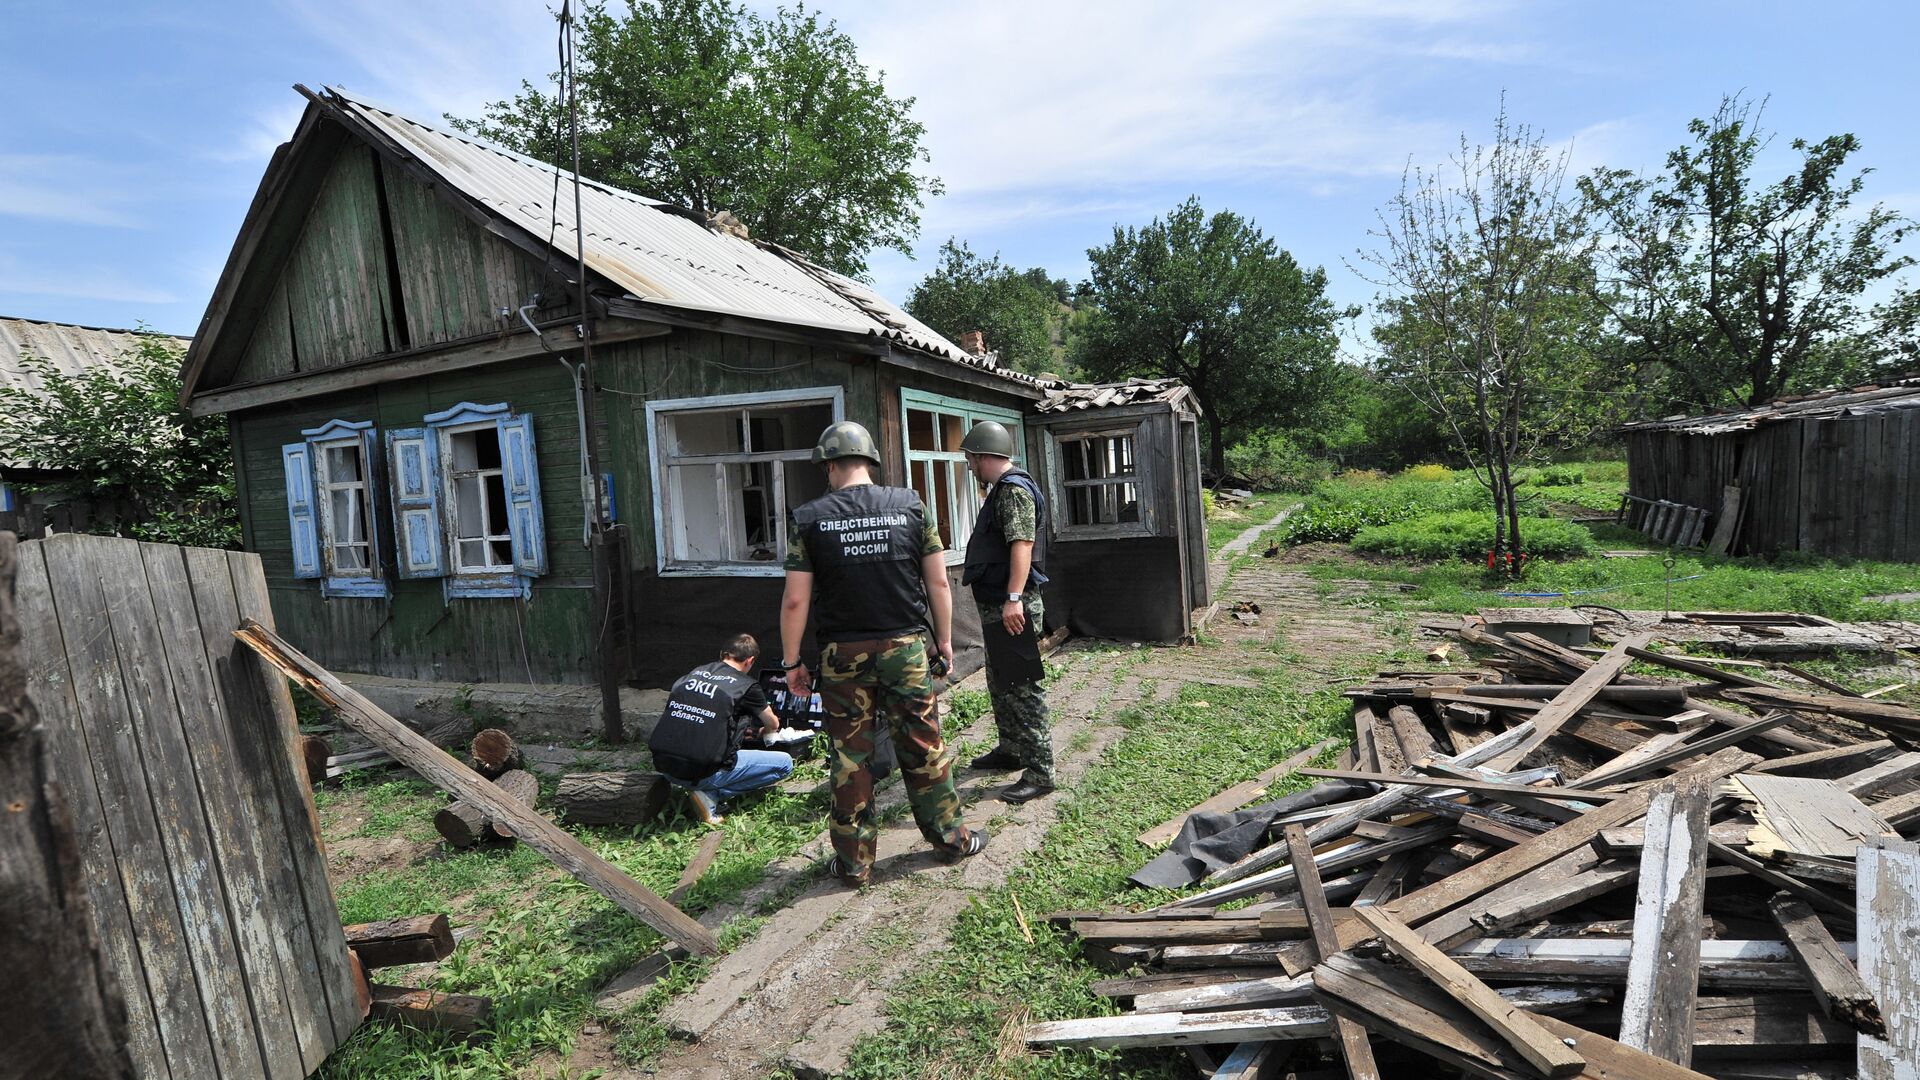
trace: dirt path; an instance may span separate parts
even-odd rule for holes
[[[1017,807],[1000,802],[996,794],[1012,776],[958,773],[969,824],[989,827],[993,840],[985,853],[951,868],[936,862],[902,806],[904,794],[896,782],[877,799],[883,822],[874,885],[860,893],[828,880],[814,882],[770,916],[752,940],[716,962],[699,987],[668,1004],[661,1020],[678,1039],[643,1072],[619,1065],[606,1051],[610,1033],[585,1034],[570,1063],[575,1069],[604,1068],[608,1077],[748,1079],[786,1068],[803,1077],[833,1076],[843,1069],[855,1041],[883,1027],[888,993],[911,968],[948,943],[954,920],[972,895],[1002,883],[1042,841],[1064,801],[1056,797]],[[1169,701],[1188,681],[1252,684],[1278,663],[1297,662],[1316,669],[1370,657],[1395,645],[1367,608],[1321,599],[1321,589],[1303,574],[1258,557],[1215,565],[1219,600],[1257,602],[1263,613],[1253,625],[1218,616],[1201,646],[1124,648],[1076,641],[1054,659],[1065,671],[1052,684],[1057,770],[1062,788],[1070,787],[1123,733],[1116,719],[1131,706]],[[708,913],[701,921],[713,927],[792,886],[827,849],[818,843],[780,865],[740,903]],[[618,979],[602,1003],[616,1008],[625,989]],[[985,718],[967,734],[979,738],[991,730]]]

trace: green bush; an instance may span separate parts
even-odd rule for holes
[[[1487,511],[1451,511],[1422,515],[1395,522],[1364,527],[1353,536],[1352,546],[1357,550],[1400,558],[1435,560],[1457,557],[1483,558],[1493,545],[1493,519]],[[1582,526],[1552,518],[1525,518],[1522,523],[1522,550],[1530,558],[1559,558],[1589,554],[1595,549],[1591,533]]]
[[[1430,463],[1414,465],[1403,471],[1402,476],[1412,480],[1424,482],[1440,482],[1452,479],[1453,471],[1449,467],[1439,464]]]
[[[1557,465],[1539,469],[1534,475],[1532,482],[1540,486],[1571,486],[1584,484],[1587,478],[1586,471],[1581,467],[1569,465]]]
[[[1313,542],[1346,542],[1362,528],[1390,524],[1434,512],[1477,509],[1488,504],[1485,490],[1469,476],[1454,475],[1444,480],[1423,480],[1407,474],[1390,479],[1356,478],[1351,473],[1333,481],[1319,484],[1305,506],[1287,519],[1280,540],[1289,546]]]
[[[1267,432],[1251,436],[1226,452],[1226,463],[1229,473],[1245,480],[1257,491],[1306,492],[1332,475],[1330,465],[1305,453],[1289,436],[1281,432]]]

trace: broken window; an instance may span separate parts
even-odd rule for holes
[[[496,426],[490,422],[447,432],[448,468],[455,573],[510,572],[514,563],[500,435]]]
[[[324,534],[327,542],[329,569],[338,576],[369,576],[374,569],[369,519],[367,465],[363,440],[355,439],[317,444],[317,464]]]
[[[1056,514],[1063,532],[1075,529],[1113,533],[1142,532],[1140,498],[1143,484],[1136,453],[1136,428],[1122,430],[1058,435],[1055,440],[1057,466],[1056,487],[1061,505]]]
[[[372,478],[378,442],[370,421],[333,420],[317,428],[302,430],[306,440],[282,446],[294,574],[298,578],[319,578],[326,596],[385,596],[387,592],[373,520]]]
[[[986,419],[1002,423],[1013,435],[1016,451],[1024,445],[1020,416],[1015,412],[913,390],[902,390],[907,484],[919,495],[952,561],[961,559],[980,507],[981,489],[968,470],[960,444],[973,425]]]
[[[649,403],[661,503],[658,521],[662,572],[731,574],[780,573],[786,552],[786,528],[790,511],[828,491],[824,471],[811,463],[811,450],[823,430],[842,416],[839,388]]]

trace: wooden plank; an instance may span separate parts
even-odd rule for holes
[[[1778,684],[1718,667],[1704,661],[1675,654],[1659,652],[1646,648],[1643,642],[1627,645],[1625,650],[1630,658],[1690,674],[1716,682],[1742,687],[1778,688]]]
[[[1417,712],[1409,706],[1396,704],[1388,710],[1388,720],[1394,733],[1403,757],[1411,764],[1423,762],[1438,755],[1438,747]]]
[[[1920,951],[1912,946],[1920,937],[1920,845],[1901,841],[1883,841],[1860,849],[1857,855],[1858,877],[1858,970],[1861,979],[1878,1004],[1887,1030],[1885,1036],[1862,1035],[1859,1039],[1856,1064],[1861,1080],[1889,1080],[1913,1077],[1916,1062],[1920,1062]]]
[[[1357,841],[1322,851],[1314,857],[1318,869],[1324,875],[1361,866],[1400,851],[1421,848],[1451,832],[1451,826],[1436,826],[1417,830],[1395,841]],[[1264,892],[1291,891],[1297,878],[1296,867],[1288,866],[1237,880],[1174,902],[1173,907],[1214,906],[1232,900]]]
[[[52,779],[60,786],[73,819],[82,879],[86,883],[89,907],[99,931],[102,950],[117,979],[127,1010],[127,1050],[140,1076],[167,1076],[160,1024],[133,928],[129,895],[111,846],[109,815],[111,791],[98,783],[91,761],[90,742],[103,737],[92,732],[76,696],[76,671],[66,651],[47,572],[43,542],[20,544],[15,586],[28,691],[48,738]]]
[[[179,789],[195,788],[218,860],[216,873],[239,958],[237,975],[244,981],[245,993],[228,1005],[249,1001],[267,1076],[299,1078],[307,1074],[302,1048],[328,1044],[329,1013],[317,987],[293,985],[298,977],[281,953],[286,948],[272,909],[277,899],[268,886],[267,858],[255,818],[269,815],[273,804],[261,802],[234,744],[233,724],[207,656],[197,613],[198,606],[181,547],[123,542],[114,546],[127,556],[117,560],[119,573],[141,575],[128,592],[150,594],[158,644],[165,654],[184,738],[180,751],[191,765],[187,772],[172,774]]]
[[[1487,938],[1472,939],[1450,947],[1445,950],[1461,965],[1483,977],[1532,982],[1567,981],[1589,984],[1624,984],[1627,978],[1633,942],[1626,938]],[[1699,977],[1702,987],[1792,992],[1806,988],[1804,977],[1794,964],[1788,944],[1775,940],[1703,940],[1700,947]],[[1852,953],[1852,945],[1840,945],[1842,956]]]
[[[1296,753],[1250,780],[1231,786],[1182,814],[1140,834],[1137,839],[1139,843],[1154,847],[1170,842],[1178,833],[1185,820],[1193,814],[1227,812],[1247,805],[1262,795],[1276,782],[1338,743],[1337,739],[1327,738]]]
[[[1858,771],[1898,753],[1891,740],[1876,739],[1804,752],[1770,760],[1755,767],[1748,772],[1834,778]]]
[[[1907,832],[1920,822],[1920,789],[1907,794],[1873,802],[1870,808],[1898,831]]]
[[[1628,776],[1647,771],[1644,764],[1649,760],[1663,755],[1686,742],[1693,733],[1690,729],[1659,733],[1620,753],[1586,773],[1578,780],[1582,785],[1592,787],[1624,779]],[[1657,764],[1652,769],[1663,767]]]
[[[1756,737],[1787,722],[1791,716],[1783,712],[1776,712],[1737,727],[1641,757],[1617,770],[1611,770],[1603,779],[1616,783],[1665,768],[1700,755],[1713,753]]]
[[[718,829],[710,829],[704,833],[693,858],[689,861],[673,891],[667,896],[667,902],[678,907],[683,903],[685,898],[716,859],[725,833]]]
[[[1445,948],[1480,934],[1492,934],[1529,923],[1631,884],[1639,872],[1636,862],[1601,859],[1589,849],[1580,849],[1422,924],[1420,933],[1430,942]]]
[[[1488,769],[1509,771],[1552,736],[1570,719],[1589,704],[1600,689],[1613,681],[1631,661],[1630,649],[1646,646],[1651,640],[1651,633],[1629,635],[1613,647],[1533,717],[1534,731],[1525,741],[1487,762]]]
[[[183,552],[195,597],[203,647],[221,684],[241,779],[255,805],[277,807],[278,813],[260,812],[251,823],[258,832],[273,904],[276,946],[295,998],[296,1015],[324,1016],[333,1037],[302,1042],[302,1053],[310,1072],[356,1030],[366,1015],[327,874],[317,809],[297,746],[298,721],[287,684],[232,636],[244,617],[271,626],[272,615],[259,555],[191,548]]]
[[[1605,830],[1593,840],[1594,850],[1604,857],[1639,860],[1644,849],[1646,834],[1645,826],[1631,826]],[[1751,827],[1743,822],[1722,822],[1709,825],[1708,838],[1710,842],[1745,846]]]
[[[1586,848],[1601,830],[1631,823],[1643,815],[1652,792],[1643,788],[1511,849],[1382,906],[1410,924],[1418,925],[1497,887],[1517,879],[1577,849]],[[1690,766],[1675,778],[1698,776],[1703,783],[1713,784],[1761,760],[1755,755],[1729,748]],[[1291,953],[1282,953],[1278,960],[1293,974],[1305,969],[1297,963],[1301,953],[1296,945]],[[1362,931],[1342,929],[1342,944],[1349,947],[1364,938]]]
[[[1269,975],[1256,978],[1229,979],[1217,977],[1234,969],[1221,969],[1211,981],[1144,992],[1134,998],[1134,1011],[1139,1012],[1188,1012],[1234,1008],[1267,1007],[1301,1001],[1308,997],[1311,983],[1310,973],[1297,976]]]
[[[1911,751],[1838,778],[1838,785],[1851,796],[1863,798],[1880,790],[1904,781],[1920,777],[1920,751]]]
[[[1655,1057],[1635,1048],[1591,1032],[1548,1014],[1540,1014],[1535,1018],[1550,1033],[1564,1040],[1589,1063],[1589,1071],[1585,1075],[1596,1078],[1632,1078],[1636,1080],[1705,1080],[1704,1075],[1684,1066]]]
[[[1332,1019],[1323,1007],[1306,1005],[1294,1007],[1236,1010],[1201,1013],[1172,1013],[1136,1014],[1043,1022],[1026,1025],[1023,1041],[1034,1048],[1118,1049],[1131,1047],[1200,1045],[1258,1040],[1288,1040],[1325,1037],[1332,1032]]]
[[[1832,780],[1747,773],[1734,779],[1756,800],[1756,826],[1749,848],[1755,855],[1764,856],[1775,850],[1849,858],[1859,844],[1894,833],[1891,826]]]
[[[1533,1067],[1555,1078],[1579,1075],[1585,1068],[1585,1061],[1494,991],[1385,910],[1376,907],[1356,909],[1357,914],[1394,954],[1399,956],[1489,1026]]]
[[[1284,836],[1290,850],[1290,864],[1298,868],[1301,903],[1306,912],[1316,953],[1323,960],[1341,951],[1330,910],[1326,900],[1305,829],[1297,824],[1285,826]],[[1350,1080],[1362,1080],[1379,1075],[1365,1029],[1350,1019],[1337,1016],[1334,1020],[1336,1042]]]
[[[203,999],[190,954],[191,946],[163,854],[162,825],[144,768],[130,698],[116,650],[104,582],[91,557],[90,537],[63,533],[40,543],[51,591],[51,605],[59,620],[59,636],[68,651],[79,726],[86,732],[86,756],[93,768],[116,867],[124,888],[132,930],[159,1023],[161,1068],[176,1077],[218,1077],[214,1037],[204,1010],[217,1004]]]
[[[295,650],[267,628],[250,619],[235,635],[336,710],[340,718],[435,784],[469,802],[486,807],[490,818],[506,825],[521,840],[643,922],[700,956],[719,953],[718,940],[707,930],[529,808],[501,795],[487,781],[374,705],[355,690]]]
[[[1708,549],[1709,553],[1722,556],[1727,554],[1733,542],[1742,507],[1742,489],[1736,485],[1724,486],[1719,513],[1715,518]]]
[[[1797,880],[1768,866],[1733,846],[1716,843],[1708,839],[1708,850],[1713,859],[1732,866],[1778,889],[1800,898],[1815,907],[1842,914],[1854,914],[1854,904]]]
[[[1698,992],[1698,972],[1704,898],[1709,790],[1695,779],[1681,784],[1662,785],[1649,802],[1627,981],[1622,1000],[1621,1042],[1677,1064],[1686,1065],[1691,1061],[1693,1011]]]
[[[1827,1017],[1809,996],[1798,994],[1761,993],[1738,996],[1701,998],[1694,1011],[1694,1045],[1698,1057],[1715,1059],[1711,1067],[1718,1076],[1723,1059],[1733,1056],[1758,1056],[1791,1057],[1832,1054],[1852,1049],[1858,1040],[1853,1030]]]
[[[408,987],[371,984],[371,1014],[379,1019],[423,1031],[473,1035],[485,1028],[491,1020],[492,1004],[489,998]]]
[[[1872,994],[1861,979],[1854,965],[1810,906],[1799,899],[1777,894],[1769,903],[1769,909],[1812,993],[1826,1015],[1862,1033],[1882,1037],[1886,1035],[1886,1026]]]
[[[1420,787],[1452,788],[1471,793],[1493,797],[1511,793],[1528,795],[1539,798],[1576,802],[1605,803],[1621,797],[1619,793],[1593,790],[1458,779],[1451,776],[1428,777],[1412,776],[1389,776],[1384,774],[1332,769],[1301,769],[1301,773],[1308,776]]]

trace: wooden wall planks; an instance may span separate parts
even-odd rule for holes
[[[143,1077],[298,1078],[310,1073],[358,1024],[344,942],[312,822],[308,791],[291,754],[292,705],[287,690],[230,638],[240,616],[270,619],[257,556],[140,543],[116,538],[65,534],[22,546],[19,595],[31,696],[44,718],[81,839],[85,874],[103,942],[128,1000],[130,1051]]]
[[[1857,1042],[1857,1074],[1864,1080],[1890,1080],[1913,1077],[1920,1058],[1920,954],[1911,946],[1920,933],[1920,844],[1897,841],[1884,841],[1858,849],[1857,857],[1857,961],[1860,977],[1875,998],[1888,1031],[1884,1039],[1862,1034]]]

